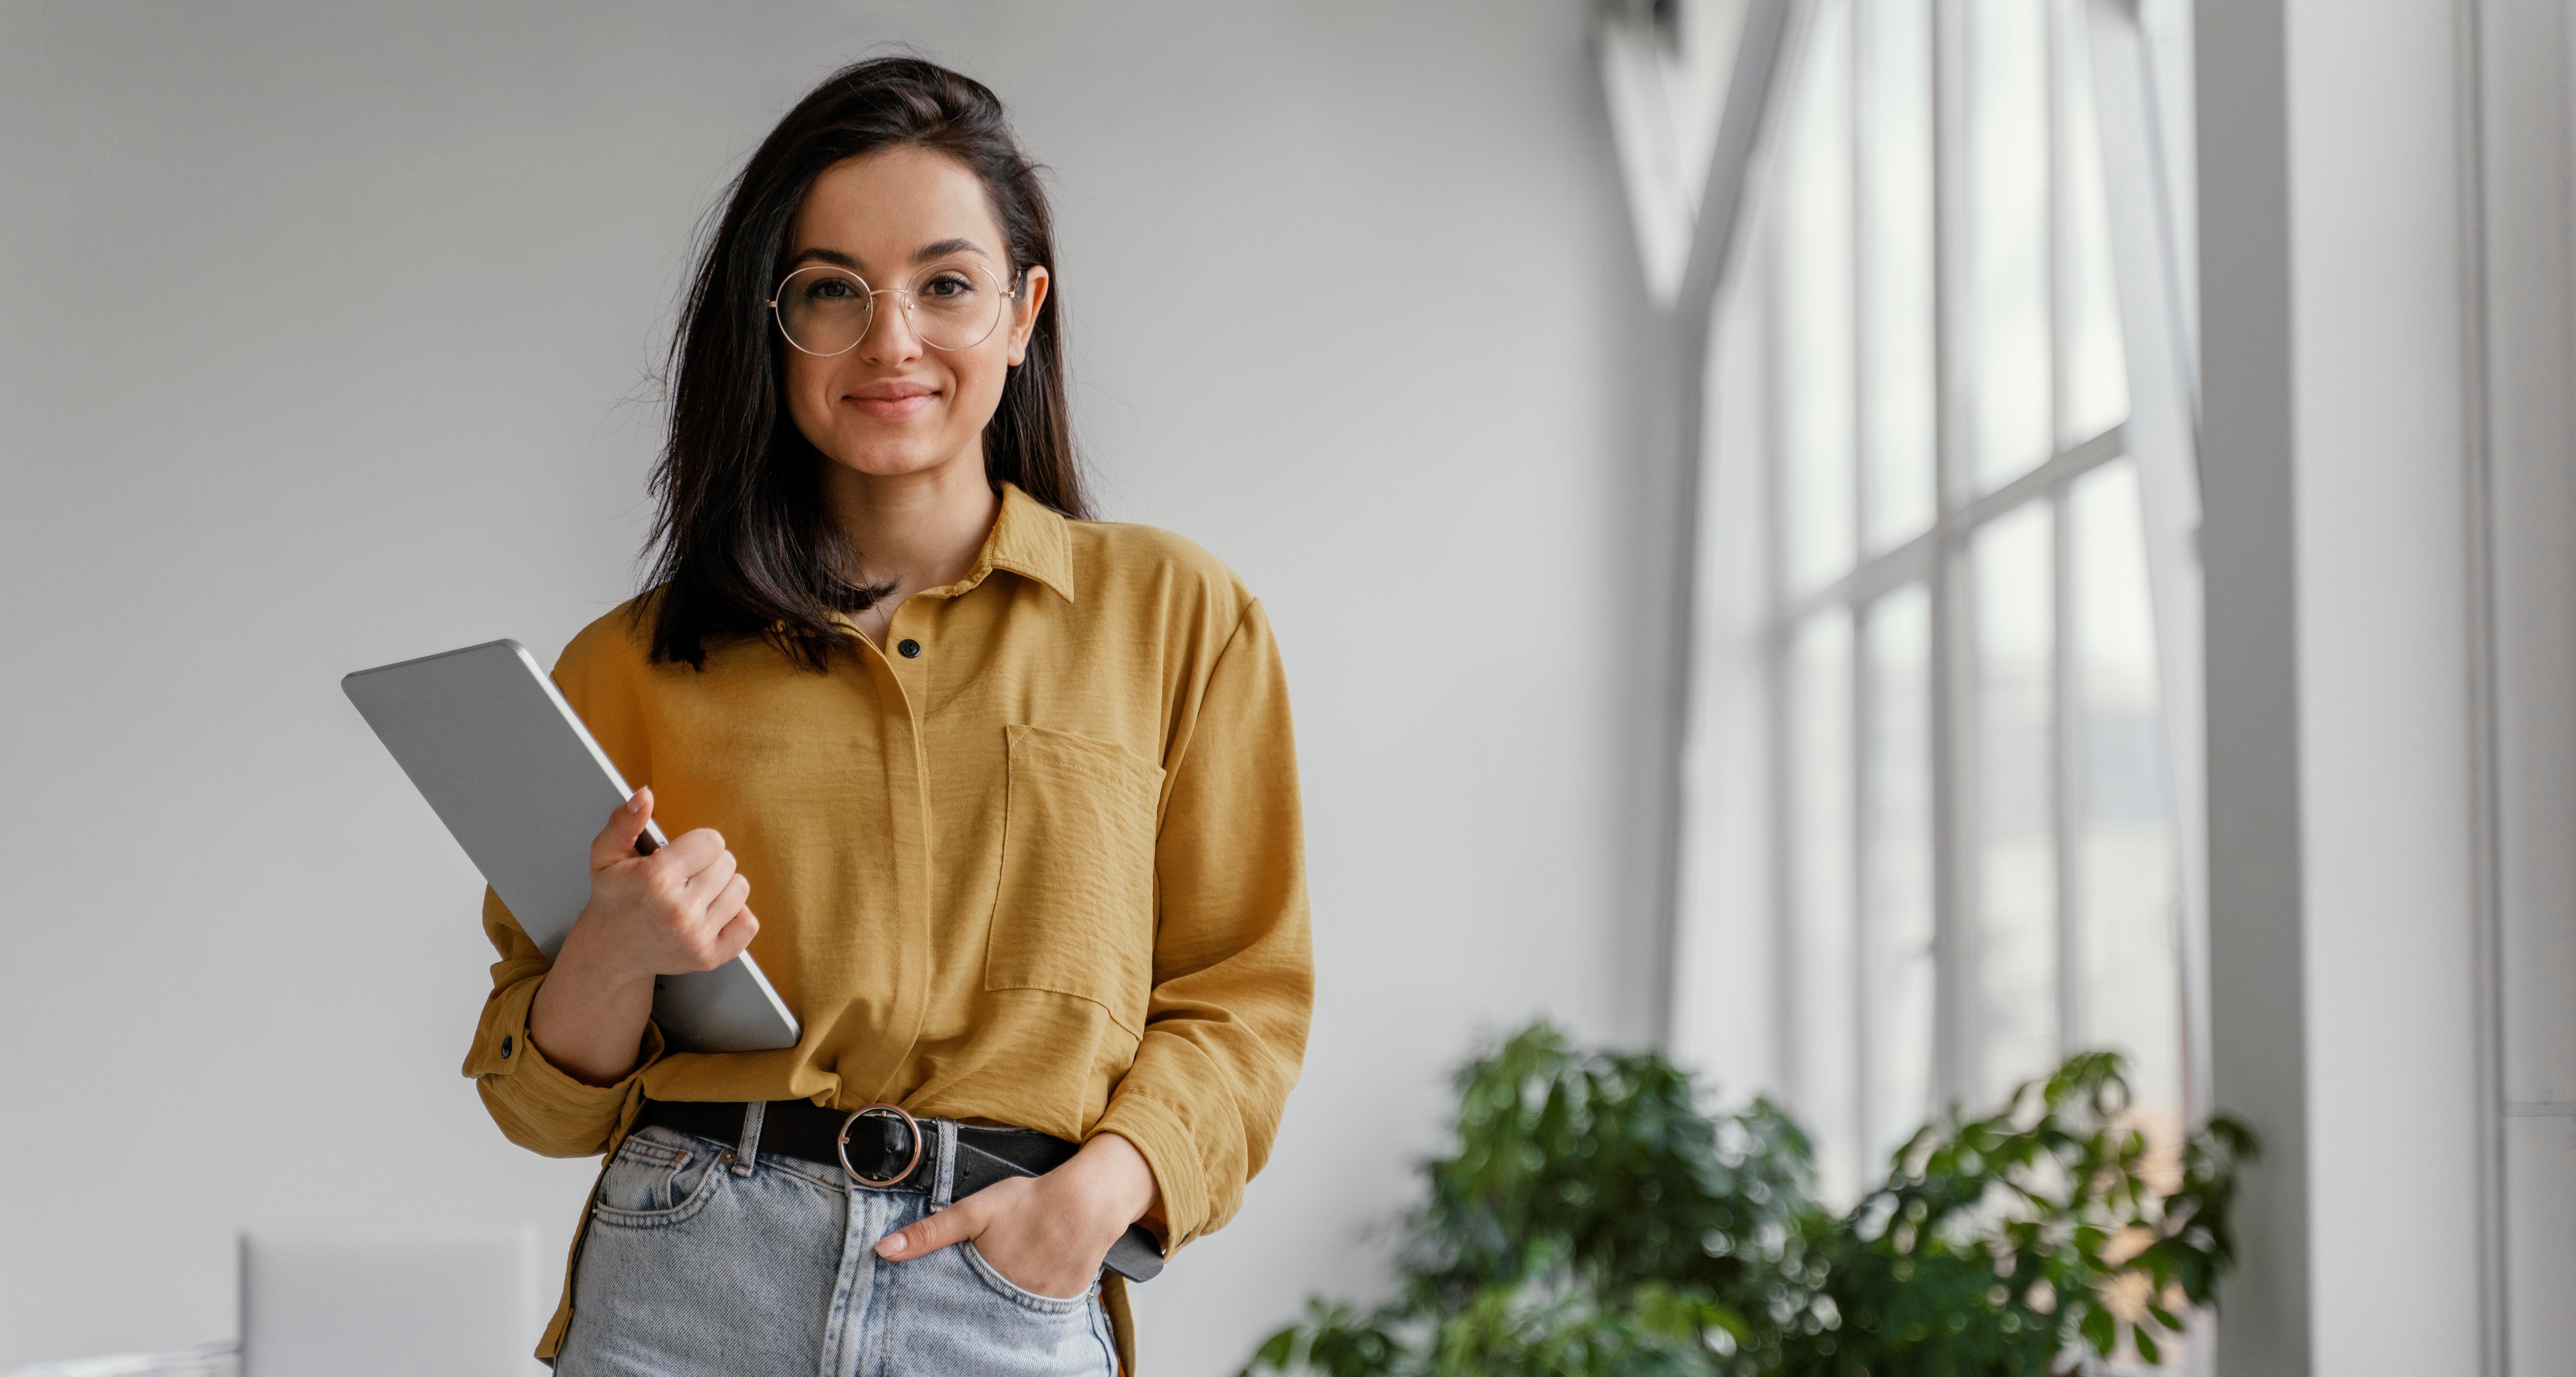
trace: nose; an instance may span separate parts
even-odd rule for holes
[[[877,289],[875,308],[859,350],[868,362],[881,365],[899,364],[920,357],[924,347],[912,326],[909,295],[900,289]]]

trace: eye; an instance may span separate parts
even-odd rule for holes
[[[974,294],[975,286],[971,279],[961,272],[943,272],[923,284],[918,290],[923,298],[931,300],[954,300]]]
[[[849,300],[861,295],[855,283],[844,277],[826,275],[817,277],[804,288],[802,294],[807,300],[826,301]]]

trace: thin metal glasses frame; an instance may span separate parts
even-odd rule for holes
[[[990,337],[1008,311],[1006,305],[997,305],[993,320],[975,340],[958,345],[940,345],[928,339],[912,321],[917,289],[902,287],[874,287],[855,271],[837,266],[816,264],[794,269],[784,276],[764,305],[786,341],[801,353],[816,357],[838,357],[858,348],[875,326],[875,298],[886,295],[900,296],[907,327],[924,345],[946,352],[961,352],[978,347]],[[869,301],[868,318],[850,344],[839,350],[825,352],[805,347],[787,326],[781,304],[787,295],[788,285],[798,277],[811,272],[835,272],[857,283]],[[980,265],[971,265],[994,284],[1000,303],[1016,302],[1026,270],[1015,272],[1007,290],[999,277]]]

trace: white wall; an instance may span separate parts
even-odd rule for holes
[[[2364,1377],[2470,1371],[2481,1342],[2476,920],[2471,823],[2467,344],[2455,5],[2447,0],[2298,0],[2289,7],[2295,526],[2309,1122],[2315,1371]]]
[[[2576,755],[2576,472],[2576,161],[2568,86],[2575,67],[2568,0],[2481,0],[2480,13],[2482,192],[2489,434],[2488,557],[2493,576],[2495,956],[2497,1200],[2503,1221],[2493,1242],[2505,1275],[2499,1289],[2502,1373],[2549,1372],[2576,1349],[2576,1309],[2564,1303],[2576,1280],[2576,1000]]]
[[[2220,1316],[2220,1372],[2367,1377],[2502,1371],[2489,1345],[2482,1020],[2479,776],[2472,519],[2478,472],[2466,114],[2475,104],[2461,64],[2462,6],[2443,0],[2205,0],[2199,7],[2202,318],[2208,611],[2214,1054],[2218,1106],[2251,1116],[2269,1141],[2246,1197],[2246,1266]]]
[[[1138,1295],[1150,1370],[1226,1371],[1310,1289],[1369,1286],[1360,1229],[1410,1198],[1409,1162],[1431,1144],[1446,1069],[1477,1035],[1546,1009],[1589,1036],[1644,1041],[1655,1000],[1641,759],[1665,666],[1657,637],[1667,466],[1644,461],[1625,403],[1645,316],[1575,1],[1045,4],[198,6],[0,4],[0,641],[10,652],[0,692],[0,1180],[0,1364],[229,1335],[235,1228],[424,1219],[529,1220],[566,1239],[591,1168],[524,1155],[492,1130],[457,1067],[486,980],[472,873],[336,691],[345,670],[507,633],[546,653],[631,590],[657,415],[650,379],[698,217],[774,117],[829,67],[881,40],[907,39],[995,84],[1056,180],[1081,425],[1110,515],[1181,529],[1232,561],[1273,609],[1297,692],[1322,986],[1312,1051],[1275,1160],[1239,1220]]]

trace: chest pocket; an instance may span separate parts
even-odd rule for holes
[[[1038,727],[1008,726],[1008,770],[1001,872],[987,956],[986,989],[1044,989],[1094,1001],[1123,1029],[1140,1037],[1152,978],[1154,849],[1161,770],[1116,743]]]

